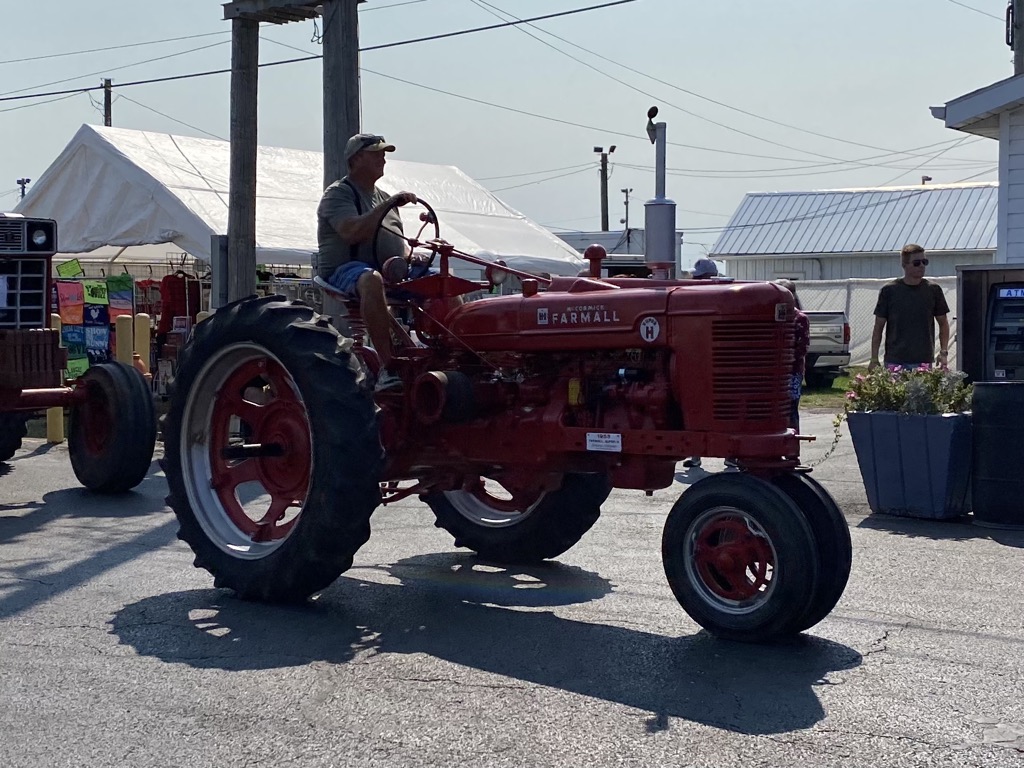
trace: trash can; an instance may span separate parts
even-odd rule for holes
[[[1007,529],[1024,529],[1024,381],[978,382],[974,384],[972,407],[973,429],[972,462],[972,504],[975,524],[987,527]]]

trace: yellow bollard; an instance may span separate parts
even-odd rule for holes
[[[141,313],[134,316],[134,349],[140,356],[144,370],[143,373],[150,373],[151,346],[151,334],[150,315]]]
[[[49,443],[56,444],[63,443],[65,438],[64,431],[64,409],[61,407],[54,407],[46,410],[46,438]],[[59,335],[61,328],[61,320],[59,314],[51,314],[51,328],[56,330]]]
[[[131,366],[133,362],[134,343],[133,318],[128,315],[123,315],[115,318],[115,332],[116,336],[115,345],[115,357],[118,361]]]

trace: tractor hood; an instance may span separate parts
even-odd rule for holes
[[[658,281],[635,279],[604,281],[581,277],[555,280],[549,290],[529,296],[520,295],[480,299],[461,306],[449,313],[447,326],[473,349],[481,351],[504,350],[526,352],[673,346],[672,335],[679,332],[679,320],[733,316],[754,320],[791,319],[791,311],[777,309],[778,305],[794,306],[789,291],[775,284],[699,281]]]

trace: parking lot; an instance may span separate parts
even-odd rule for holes
[[[682,612],[665,582],[658,553],[664,516],[687,484],[722,466],[706,460],[704,470],[679,470],[676,484],[649,497],[637,491],[613,491],[594,530],[555,564],[512,569],[483,566],[436,527],[426,505],[409,499],[376,512],[373,535],[350,571],[305,608],[276,608],[236,601],[192,565],[192,554],[176,537],[176,519],[164,506],[165,483],[156,464],[138,491],[116,498],[97,497],[77,487],[64,447],[30,439],[11,463],[0,466],[0,765],[6,766],[577,766],[1018,766],[1024,764],[1024,532],[993,531],[962,522],[931,522],[870,515],[849,437],[843,436],[836,452],[814,472],[842,506],[852,530],[855,563],[847,592],[832,615],[800,639],[766,648],[729,643],[709,637]],[[806,413],[804,429],[821,437],[803,453],[810,463],[823,456],[832,437],[829,413]]]

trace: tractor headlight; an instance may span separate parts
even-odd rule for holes
[[[42,229],[37,229],[32,232],[31,238],[34,245],[41,247],[47,243],[48,237],[48,233]]]

